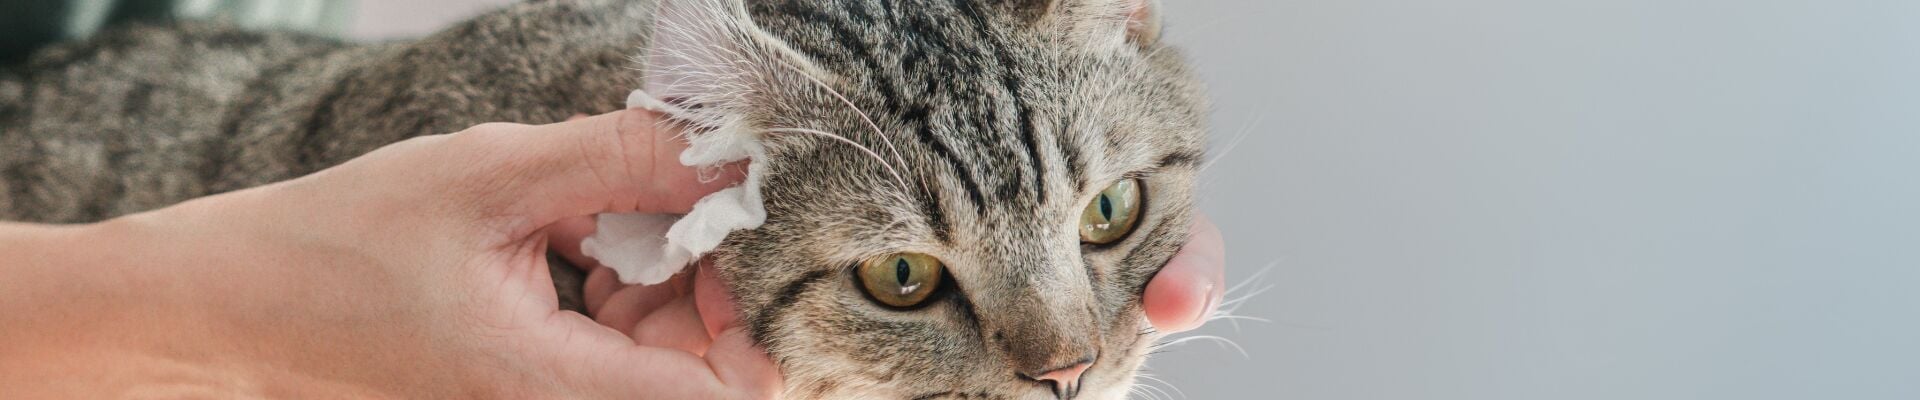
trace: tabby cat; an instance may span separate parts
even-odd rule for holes
[[[192,23],[127,28],[43,50],[26,64],[0,72],[0,219],[52,222],[94,221],[310,173],[410,136],[450,132],[488,121],[543,123],[619,109],[629,90],[644,87],[691,111],[680,117],[696,130],[724,123],[764,130],[766,222],[761,228],[732,233],[712,258],[732,286],[745,322],[783,368],[788,398],[923,399],[1112,399],[1125,397],[1154,338],[1139,307],[1144,284],[1184,241],[1193,203],[1191,189],[1203,149],[1207,104],[1179,53],[1160,41],[1156,0],[665,0],[556,0],[513,5],[416,41],[368,44]],[[577,296],[577,275],[556,283]]]

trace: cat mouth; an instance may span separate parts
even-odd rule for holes
[[[1016,392],[1012,394],[999,394],[992,391],[979,391],[975,392],[957,391],[942,391],[905,398],[912,400],[967,399],[981,398],[986,399],[1012,399],[1027,398],[1022,394],[1027,392]],[[1050,399],[1065,400],[1072,400],[1081,399],[1081,394],[1088,393],[1087,386],[1078,382],[1067,385],[1057,385],[1039,380],[1027,379],[1023,377],[1022,379],[1041,385],[1042,390],[1051,395]]]

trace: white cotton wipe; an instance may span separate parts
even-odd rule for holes
[[[622,283],[650,285],[664,282],[706,253],[716,248],[731,231],[756,228],[764,223],[766,216],[760,189],[763,163],[750,163],[743,184],[713,193],[699,200],[687,215],[636,214],[603,214],[598,216],[596,233],[582,241],[582,252],[617,272]],[[764,148],[755,136],[748,132],[724,127],[688,135],[690,147],[680,154],[681,164],[709,171],[723,165],[764,155]],[[630,108],[643,108],[674,114],[680,110],[654,98],[642,90],[636,90],[628,99]]]

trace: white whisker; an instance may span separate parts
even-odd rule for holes
[[[1230,348],[1241,354],[1245,358],[1251,358],[1250,354],[1242,347],[1238,344],[1230,339],[1219,336],[1211,335],[1194,335],[1175,339],[1155,346],[1158,348],[1165,348],[1172,347],[1192,342],[1203,341],[1211,341],[1219,344],[1226,348]]]
[[[1149,374],[1140,373],[1135,376],[1141,379],[1151,380],[1158,383],[1158,385],[1149,384],[1147,387],[1155,389],[1163,394],[1167,394],[1169,398],[1173,398],[1172,394],[1167,392],[1157,386],[1163,385],[1168,389],[1170,389],[1177,393],[1179,398],[1187,398],[1188,396],[1180,389],[1172,383]]]
[[[1236,294],[1237,291],[1231,289],[1223,296],[1228,298],[1222,301],[1219,308],[1233,309],[1241,305],[1246,301],[1267,291],[1273,288],[1272,284],[1250,289],[1244,289],[1249,293],[1240,294]]]
[[[1152,395],[1152,393],[1148,392],[1143,388],[1149,387],[1141,383],[1136,383],[1126,388],[1130,398],[1135,397],[1145,397],[1149,400],[1160,400]]]
[[[1162,389],[1154,385],[1141,382],[1137,382],[1136,385],[1140,388],[1142,393],[1147,395],[1151,399],[1157,399],[1174,400],[1174,396]]]
[[[1150,400],[1172,400],[1171,398],[1165,395],[1165,392],[1151,385],[1141,383],[1137,383],[1130,389],[1134,389],[1136,393]]]
[[[1247,316],[1231,315],[1225,315],[1217,313],[1206,318],[1208,322],[1224,320],[1229,321],[1245,321],[1267,323],[1272,323],[1272,321],[1265,318]]]
[[[1257,285],[1271,272],[1276,268],[1281,260],[1277,259],[1268,263],[1260,269],[1240,282],[1228,288],[1227,293],[1231,294],[1237,291],[1246,290],[1253,285]]]
[[[1223,320],[1231,324],[1236,332],[1241,331],[1240,321],[1251,321],[1267,323],[1272,322],[1264,318],[1250,317],[1237,315],[1239,308],[1245,305],[1247,301],[1272,289],[1273,285],[1264,284],[1264,279],[1278,264],[1280,260],[1275,260],[1233,286],[1229,287],[1223,295],[1223,300],[1207,318],[1208,323],[1215,320]]]
[[[781,64],[794,71],[833,96],[857,114],[883,141],[897,161],[905,166],[905,159],[894,145],[889,135],[872,120],[869,114],[857,106],[841,93],[817,78],[801,70],[797,67],[783,61]]]
[[[1242,125],[1230,139],[1222,150],[1212,155],[1211,160],[1206,161],[1199,167],[1199,171],[1203,173],[1236,150],[1252,132],[1253,128],[1265,120],[1265,115],[1261,114],[1248,119]]]
[[[893,166],[887,163],[883,157],[869,148],[843,136],[818,130],[799,128],[771,128],[762,131],[770,133],[797,133],[810,134],[828,138],[850,145],[870,157],[881,163],[880,165],[887,170],[894,180],[904,191],[909,189],[908,184]],[[913,204],[910,200],[904,197],[904,193],[896,192],[894,196],[904,204]]]

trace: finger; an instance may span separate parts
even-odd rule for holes
[[[672,348],[700,355],[705,354],[713,338],[703,327],[700,315],[696,310],[692,296],[682,296],[651,312],[634,327],[632,337],[635,343],[642,346]]]
[[[742,177],[732,168],[719,169],[725,176],[701,178],[698,169],[680,164],[679,155],[687,146],[680,130],[662,120],[659,114],[642,110],[625,110],[571,121],[535,127],[535,132],[522,138],[530,152],[539,157],[534,167],[550,166],[574,173],[545,180],[541,187],[564,191],[582,186],[597,187],[603,196],[588,200],[611,201],[606,207],[577,209],[584,212],[562,213],[570,216],[606,212],[685,213],[701,197],[739,182]]]
[[[1199,216],[1192,227],[1189,241],[1149,283],[1144,294],[1143,307],[1151,324],[1159,331],[1167,333],[1182,332],[1199,327],[1219,304],[1224,292],[1224,248],[1223,239],[1217,227],[1207,218]]]
[[[616,272],[608,268],[598,267],[591,270],[583,286],[583,297],[589,316],[602,316],[602,310],[610,297],[624,286],[618,280]]]
[[[706,357],[720,378],[730,388],[745,391],[749,398],[771,398],[779,393],[782,387],[778,365],[753,340],[744,326],[739,325],[738,311],[723,279],[718,276],[716,266],[709,260],[703,260],[694,276],[694,297],[708,332],[714,337]]]
[[[720,278],[712,262],[703,259],[693,279],[694,297],[707,332],[710,336],[718,336],[725,330],[738,324],[737,308],[727,287]]]
[[[678,298],[687,296],[690,292],[689,278],[683,274],[672,278],[660,285],[643,286],[633,285],[620,287],[599,307],[600,311],[595,316],[602,324],[624,333],[631,334],[638,323],[648,315]]]
[[[548,229],[549,235],[549,248],[558,253],[569,262],[585,271],[592,271],[600,265],[598,260],[584,255],[581,245],[585,238],[592,235],[597,229],[596,220],[591,216],[579,216],[565,218],[555,223]]]
[[[554,368],[569,377],[563,386],[581,392],[572,397],[604,398],[693,399],[776,399],[783,387],[776,363],[749,338],[744,328],[731,328],[716,339],[703,358],[689,352],[668,348],[635,346],[626,338],[593,326],[577,315],[569,315],[579,321],[560,320],[557,324],[570,329],[556,330],[555,337],[536,342],[550,346]]]
[[[620,337],[618,342],[593,341],[589,343],[571,344],[555,354],[560,357],[555,367],[571,378],[562,386],[580,392],[566,397],[577,398],[699,399],[713,399],[724,398],[734,391],[725,385],[713,365],[697,355],[675,349],[635,346],[626,337]]]
[[[766,399],[777,398],[783,387],[782,378],[777,364],[767,353],[752,340],[744,327],[735,326],[727,329],[715,338],[712,346],[705,356],[707,362],[724,386],[744,398],[757,399]]]
[[[742,176],[739,168],[721,168],[719,176],[702,177],[698,169],[681,165],[678,155],[688,146],[671,124],[663,124],[658,114],[642,110],[627,110],[542,126],[487,124],[456,134],[462,149],[481,155],[469,169],[475,171],[470,177],[486,199],[477,203],[485,210],[503,210],[525,220],[513,228],[516,234],[552,224],[562,219],[605,212],[684,213],[700,198],[738,182]]]

